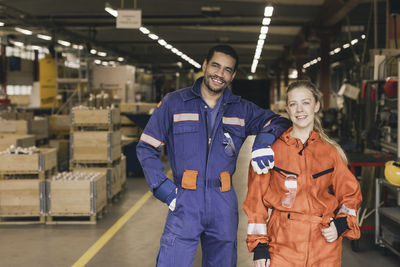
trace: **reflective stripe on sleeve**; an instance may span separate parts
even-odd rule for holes
[[[185,121],[199,121],[199,114],[197,113],[182,113],[180,114],[174,114],[174,122]]]
[[[249,223],[248,226],[247,234],[259,234],[266,235],[267,233],[267,229],[266,224],[263,224]]]
[[[145,142],[155,147],[155,148],[159,148],[162,145],[164,145],[164,143],[144,133],[143,132],[140,138],[140,140]]]
[[[245,126],[245,120],[240,118],[234,117],[222,117],[222,120],[223,124],[237,125],[241,126]]]
[[[343,203],[337,214],[344,213],[354,216],[356,216],[356,211],[353,209],[351,209],[347,207],[346,207]]]

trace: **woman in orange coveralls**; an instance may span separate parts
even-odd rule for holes
[[[307,81],[298,81],[293,83],[288,87],[286,103],[286,109],[293,124],[271,147],[275,152],[275,168],[266,174],[257,174],[250,166],[249,171],[248,194],[243,206],[248,218],[248,233],[247,242],[249,251],[254,253],[254,265],[258,267],[270,266],[274,267],[278,266],[293,267],[301,266],[326,267],[341,266],[342,235],[351,239],[357,239],[361,236],[356,218],[356,214],[362,199],[359,184],[347,167],[347,159],[342,149],[323,132],[320,121],[316,115],[320,108],[319,92],[315,85]],[[268,209],[273,209],[269,217]]]

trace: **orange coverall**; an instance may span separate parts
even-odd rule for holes
[[[362,200],[362,197],[359,184],[338,153],[335,147],[323,141],[317,132],[312,131],[308,140],[303,146],[300,140],[290,136],[291,127],[272,145],[275,155],[275,168],[266,174],[259,175],[249,166],[248,194],[244,203],[244,209],[248,217],[248,231],[247,242],[250,253],[260,243],[267,244],[271,259],[271,267],[282,266],[298,267],[303,266],[322,266],[326,267],[341,266],[342,236],[357,240],[360,236],[360,232],[356,218],[356,213]],[[330,218],[347,217],[348,229],[338,239],[331,243],[327,243],[320,230],[329,227]],[[282,200],[287,190],[285,186],[285,179],[287,174],[297,174],[297,191],[295,200],[292,208],[286,208],[282,206]],[[268,208],[273,209],[269,219]]]

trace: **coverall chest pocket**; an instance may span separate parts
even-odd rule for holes
[[[234,157],[238,154],[241,147],[245,139],[245,136],[244,127],[238,126],[227,126],[223,125],[223,131],[221,135],[221,141],[224,147],[225,156],[226,155],[230,157]]]
[[[195,123],[178,123],[174,124],[173,128],[174,134],[174,139],[175,155],[176,159],[182,162],[187,162],[191,160],[195,160],[195,158],[198,158],[199,140],[200,139],[199,134],[199,122]]]
[[[315,183],[317,183],[322,185],[325,187],[330,185],[331,183],[331,177],[334,170],[334,167],[324,167],[313,171],[312,177]]]

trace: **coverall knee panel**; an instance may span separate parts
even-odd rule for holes
[[[159,253],[157,257],[157,267],[178,267],[176,266],[185,267],[192,267],[198,244],[198,240],[186,240],[179,238],[173,234],[164,232],[164,233],[161,239]]]
[[[201,236],[202,252],[202,267],[222,267],[220,266],[229,267],[235,267],[237,263],[237,240],[231,241],[219,240],[218,236],[210,235],[206,232]]]

